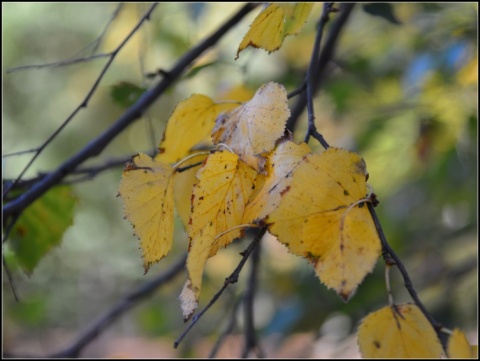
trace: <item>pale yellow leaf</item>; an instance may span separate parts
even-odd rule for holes
[[[290,186],[283,190],[280,204],[268,217],[269,230],[293,253],[307,258],[314,264],[317,275],[326,286],[335,290],[343,299],[348,300],[358,285],[373,268],[380,254],[381,244],[374,224],[366,205],[358,202],[367,196],[366,175],[366,168],[364,160],[356,154],[340,148],[330,148],[321,154],[308,154],[293,171]]]
[[[454,329],[453,334],[449,336],[447,352],[449,358],[462,359],[466,359],[470,358],[474,359],[478,359],[478,350],[477,346],[471,346],[468,341],[464,333],[458,329]]]
[[[152,264],[158,261],[170,252],[173,237],[174,211],[173,184],[172,177],[174,173],[174,169],[171,165],[155,160],[144,154],[138,154],[133,157],[131,161],[126,164],[119,188],[119,194],[124,202],[125,216],[130,222],[139,238],[143,254],[145,274]]]
[[[256,174],[254,170],[241,161],[237,155],[228,151],[220,151],[209,156],[197,174],[198,181],[194,187],[192,198],[192,211],[190,220],[187,230],[190,240],[189,252],[187,260],[187,268],[190,282],[188,286],[197,299],[200,293],[203,270],[207,259],[215,255],[219,249],[226,246],[242,234],[244,228],[234,228],[241,224],[246,204],[252,192]]]
[[[240,106],[235,102],[216,103],[207,96],[199,94],[194,94],[189,98],[179,103],[170,117],[168,121],[164,136],[159,148],[159,152],[155,158],[163,162],[170,163],[174,163],[185,157],[193,147],[205,139],[210,133],[214,126],[216,117],[222,112]]]
[[[269,3],[255,19],[251,25],[249,30],[242,40],[238,49],[236,58],[238,58],[240,52],[250,45],[256,48],[262,48],[270,53],[280,48],[286,36],[296,34],[302,29],[313,6],[313,3]]]
[[[212,132],[212,139],[215,144],[224,143],[237,154],[238,154],[243,161],[259,172],[264,172],[265,159],[262,155],[269,152],[274,149],[276,141],[284,134],[285,124],[290,115],[290,111],[287,102],[287,92],[283,86],[272,81],[261,86],[250,101],[239,107],[222,114],[217,118],[215,127]]]
[[[357,341],[363,358],[412,358],[416,359],[425,358],[440,358],[443,352],[441,345],[433,328],[429,322],[417,306],[412,304],[405,304],[401,305],[389,306],[370,314],[363,320],[359,328]]]
[[[254,221],[261,221],[271,212],[277,207],[280,202],[282,192],[288,187],[292,179],[291,174],[295,167],[300,163],[304,156],[310,152],[310,148],[306,143],[296,144],[290,141],[284,141],[276,147],[274,151],[267,157],[266,170],[267,174],[263,182],[263,186],[248,203],[245,212],[243,223],[250,223]]]

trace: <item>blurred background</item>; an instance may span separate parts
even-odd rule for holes
[[[388,240],[401,257],[422,300],[434,317],[448,328],[461,327],[473,343],[477,336],[478,281],[477,184],[478,143],[477,100],[478,59],[477,38],[478,4],[411,4],[356,5],[337,45],[335,56],[315,101],[316,126],[330,144],[354,150],[365,159],[370,176],[369,181],[381,202],[376,209]],[[116,196],[122,169],[121,165],[70,187],[75,199],[72,225],[64,232],[62,242],[44,257],[32,272],[24,272],[8,239],[2,249],[21,302],[16,302],[3,270],[3,350],[12,355],[46,356],[67,347],[89,325],[124,296],[165,271],[185,252],[188,242],[178,219],[173,252],[144,275],[139,244],[128,222],[123,219],[123,204]],[[66,66],[6,72],[13,67],[48,63],[113,51],[149,8],[150,4],[4,3],[2,7],[2,79],[3,99],[2,172],[4,181],[16,178],[33,154],[6,155],[39,147],[84,99],[108,59],[104,58]],[[255,303],[257,334],[267,357],[359,357],[354,336],[359,322],[365,315],[388,304],[382,259],[358,289],[356,294],[347,304],[320,283],[305,260],[292,255],[270,236],[262,241],[258,294]],[[159,81],[152,73],[170,69],[181,55],[218,27],[244,4],[238,3],[160,3],[152,15],[116,57],[89,103],[45,150],[25,175],[25,180],[53,170],[109,127],[142,90]],[[146,116],[118,136],[102,153],[85,164],[93,166],[141,152],[153,152],[161,141],[165,123],[178,102],[197,92],[214,98],[239,84],[253,91],[268,80],[284,84],[290,93],[301,84],[310,56],[322,5],[316,4],[301,34],[286,39],[282,48],[274,53],[248,48],[234,61],[238,45],[260,8],[255,9],[195,64],[195,70],[189,72],[150,108]],[[206,357],[228,322],[243,290],[248,269],[244,269],[238,284],[231,286],[175,350],[172,344],[184,329],[178,297],[187,276],[184,272],[120,318],[82,351],[82,357]],[[249,240],[237,241],[208,262],[199,307],[205,306],[240,261],[239,252],[245,249]],[[242,317],[239,309],[234,335],[221,347],[220,356],[240,356]],[[410,302],[398,271],[392,270],[391,279],[395,303]],[[305,113],[297,126],[296,140],[303,139],[306,123]],[[46,229],[54,229],[56,224],[41,224]],[[93,43],[106,29],[100,42]],[[313,139],[310,146],[320,149]]]

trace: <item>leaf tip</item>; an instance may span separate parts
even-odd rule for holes
[[[187,280],[185,284],[179,297],[181,304],[182,313],[184,322],[187,322],[191,317],[193,313],[197,308],[198,304],[195,292],[192,288],[192,284],[190,280]]]

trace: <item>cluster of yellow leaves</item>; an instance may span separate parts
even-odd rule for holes
[[[368,201],[365,162],[356,154],[343,149],[331,148],[320,154],[313,154],[306,143],[296,144],[285,136],[285,125],[290,113],[287,103],[287,93],[283,86],[270,82],[260,87],[251,100],[240,105],[233,102],[220,104],[203,95],[195,95],[180,103],[171,116],[158,155],[153,159],[143,154],[135,155],[125,168],[119,190],[125,205],[125,214],[141,241],[145,271],[169,252],[172,244],[175,207],[186,228],[190,243],[187,263],[188,279],[180,296],[184,318],[188,319],[197,307],[201,288],[203,271],[207,260],[243,234],[245,227],[267,225],[272,233],[294,253],[312,262],[321,281],[347,300],[357,286],[372,269],[380,252],[380,242],[364,202]],[[203,140],[209,131],[216,150],[192,155],[189,151]],[[180,171],[190,165],[198,165],[185,171]]]

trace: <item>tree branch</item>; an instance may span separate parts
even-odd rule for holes
[[[214,45],[230,29],[237,23],[257,5],[255,4],[246,4],[229,20],[212,35],[190,50],[185,54],[169,72],[169,76],[165,77],[161,82],[151,89],[146,92],[124,113],[116,120],[114,124],[103,133],[92,141],[84,148],[60,166],[54,171],[37,183],[30,189],[16,199],[6,204],[3,208],[3,214],[5,218],[20,213],[34,201],[69,174],[87,159],[97,155],[122,131],[145,112],[148,107],[162,95],[194,60],[200,56],[205,50]]]
[[[318,60],[316,74],[314,74],[313,87],[313,95],[317,92],[325,74],[326,68],[331,59],[333,58],[334,50],[340,34],[346,22],[349,17],[354,6],[354,3],[342,3],[340,7],[339,15],[333,23],[329,31],[329,35],[320,53]],[[293,133],[299,118],[303,112],[307,104],[307,96],[304,91],[297,99],[297,101],[293,107],[290,118],[287,122],[287,129]]]
[[[15,186],[25,173],[35,161],[42,152],[58,135],[70,122],[82,108],[86,108],[90,99],[93,95],[104,76],[117,55],[146,20],[149,20],[151,14],[157,5],[155,2],[150,8],[142,17],[136,25],[120,44],[119,44],[117,48],[109,54],[109,58],[90,90],[84,99],[70,115],[38,149],[36,153],[27,164],[13,183],[11,187]],[[3,194],[7,194],[10,189],[6,189]]]

